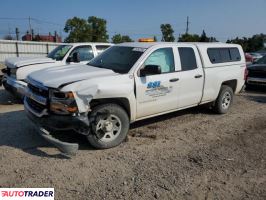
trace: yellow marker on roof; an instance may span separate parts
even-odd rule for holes
[[[153,38],[141,38],[137,41],[142,42],[155,42]]]

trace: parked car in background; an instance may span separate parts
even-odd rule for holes
[[[111,46],[113,44],[107,43],[73,43],[71,44],[63,44],[57,47],[49,53],[47,57],[15,57],[6,59],[5,63],[6,67],[2,70],[3,74],[2,83],[6,90],[19,97],[24,97],[24,90],[27,85],[26,77],[32,72],[47,68],[66,65],[76,63],[81,64],[85,64]]]
[[[253,63],[254,59],[253,58],[249,53],[245,53],[245,59],[247,64],[249,64]]]
[[[266,86],[266,56],[265,56],[254,62],[253,63],[253,64],[248,66],[248,72],[246,84],[248,86],[255,85]]]
[[[56,129],[74,130],[86,136],[92,146],[101,149],[110,148],[118,145],[126,138],[130,123],[140,120],[191,107],[209,103],[217,113],[223,114],[227,112],[232,104],[234,95],[240,92],[244,86],[246,65],[243,51],[241,46],[232,44],[214,43],[124,43],[111,47],[88,63],[88,65],[73,65],[66,67],[55,67],[31,73],[27,78],[28,84],[24,106],[29,117],[42,131],[42,136],[66,153],[77,151],[78,144],[73,144],[61,142],[50,135],[50,131]]]
[[[253,61],[255,61],[263,57],[260,53],[250,52],[249,54],[253,57]]]

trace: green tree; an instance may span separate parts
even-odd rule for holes
[[[107,42],[109,38],[108,34],[107,33],[107,21],[103,19],[93,16],[92,16],[88,18],[88,24],[90,28],[91,32],[92,40],[90,41],[95,42]]]
[[[227,43],[232,43],[241,45],[244,51],[247,52],[255,52],[264,49],[264,43],[266,40],[266,35],[264,34],[256,34],[258,35],[254,35],[250,38],[243,37],[243,38],[236,37],[235,39],[227,40]]]
[[[214,37],[210,37],[209,40],[209,42],[218,42],[218,40]]]
[[[127,35],[125,35],[117,34],[112,37],[112,42],[116,44],[120,43],[129,42],[133,42],[133,40]]]
[[[158,41],[156,36],[153,37],[155,43],[156,42]]]
[[[206,34],[204,30],[203,29],[202,35],[200,37],[200,42],[209,42],[210,41]]]
[[[214,37],[208,37],[204,29],[202,33],[201,35],[202,36],[200,36],[196,34],[184,34],[179,37],[178,41],[181,42],[217,42],[216,38]]]
[[[196,34],[184,34],[180,36],[178,40],[180,42],[199,42],[200,40],[200,36]]]
[[[200,37],[200,41],[198,42],[217,42],[217,39],[214,37],[208,37],[206,34],[205,30],[204,29]]]
[[[173,42],[175,41],[175,37],[173,36],[174,30],[173,30],[171,25],[169,24],[161,24],[161,31],[163,36],[162,37],[162,41],[167,42]]]
[[[66,37],[65,42],[73,42],[71,43],[78,42],[91,42],[92,40],[91,34],[91,30],[89,26],[87,21],[85,19],[77,18],[79,17],[75,17],[71,19],[69,19],[67,20],[65,25],[64,30],[67,34],[68,33],[70,34]]]

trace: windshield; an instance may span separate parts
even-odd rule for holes
[[[265,56],[261,58],[256,61],[256,64],[266,64],[266,56]]]
[[[64,60],[63,59],[67,53],[72,47],[71,45],[61,45],[57,47],[49,53],[47,57],[58,61]]]
[[[94,59],[90,62],[87,64],[96,67],[109,69],[114,71],[115,72],[125,74],[123,73],[128,73],[133,66],[143,53],[145,49],[130,47],[116,46],[112,46]]]

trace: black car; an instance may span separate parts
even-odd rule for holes
[[[266,56],[263,57],[259,59],[255,62],[247,67],[248,71],[247,81],[246,82],[247,86],[255,85],[266,86]]]

